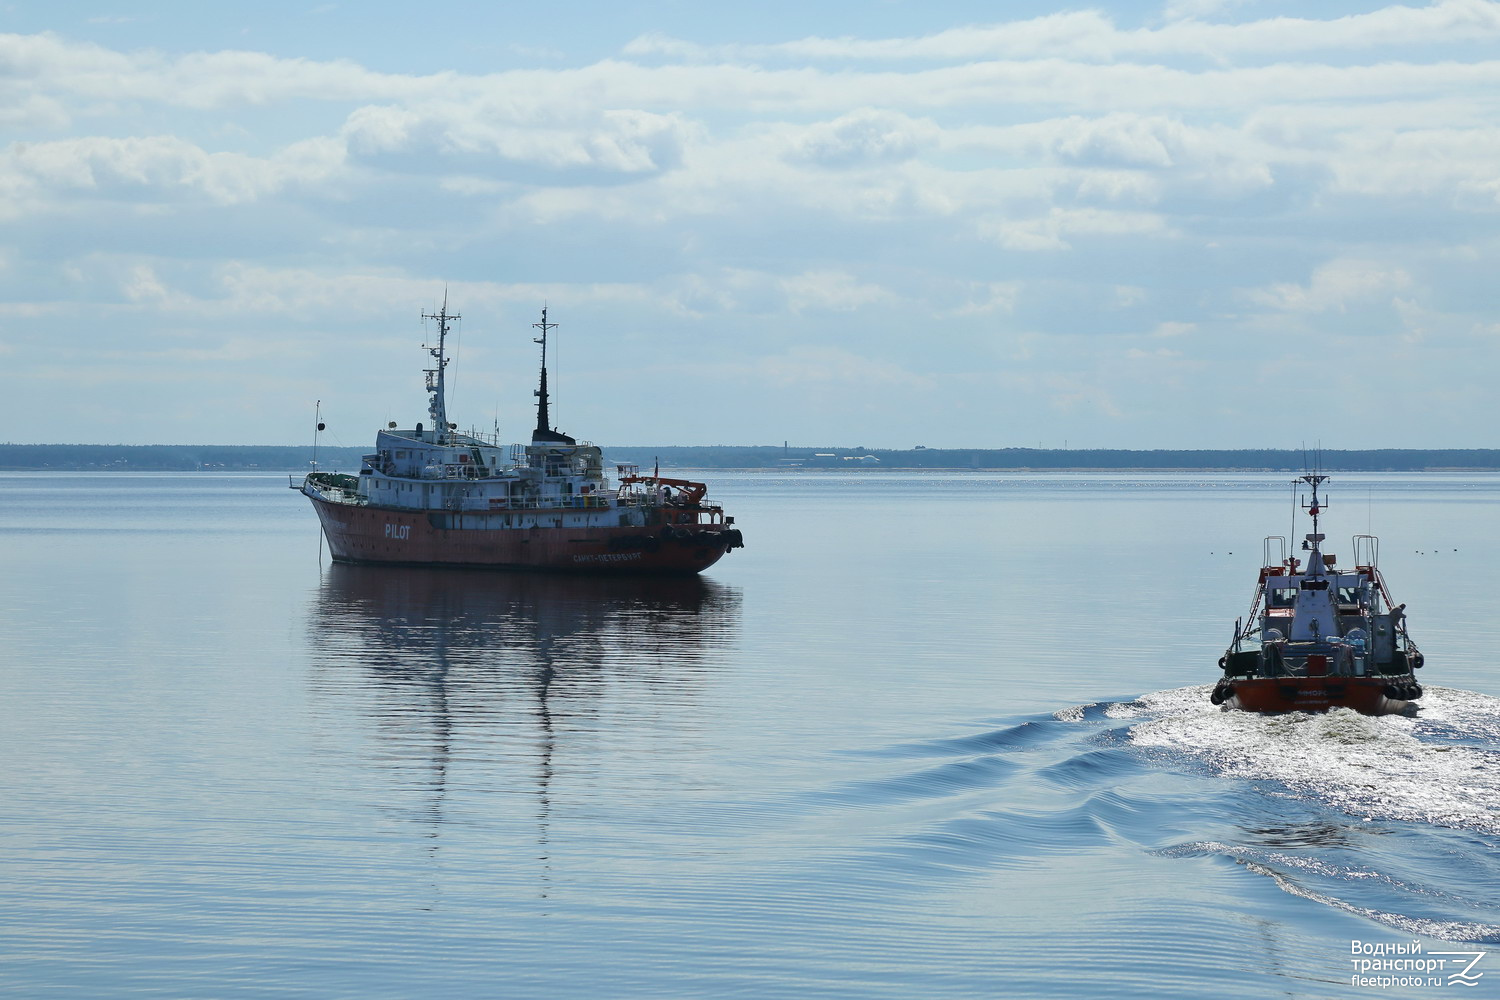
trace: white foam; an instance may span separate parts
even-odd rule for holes
[[[1500,930],[1500,926],[1464,921],[1445,921],[1426,919],[1359,906],[1301,885],[1271,867],[1251,861],[1244,861],[1247,869],[1272,879],[1283,891],[1387,925],[1407,934],[1414,934],[1447,941],[1492,941]]]
[[[1407,820],[1500,834],[1500,699],[1451,689],[1427,688],[1421,718],[1364,716],[1343,708],[1320,714],[1293,713],[1266,716],[1217,708],[1208,703],[1206,685],[1154,693],[1107,711],[1113,717],[1146,719],[1129,730],[1129,738],[1136,746],[1165,749],[1198,757],[1227,777],[1278,782],[1296,795],[1312,795],[1359,817]]]
[[[1131,702],[1112,704],[1105,709],[1105,715],[1110,718],[1127,719],[1171,713],[1191,712],[1203,709],[1217,711],[1208,700],[1213,685],[1194,685],[1146,694]]]

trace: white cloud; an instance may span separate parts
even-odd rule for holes
[[[1357,133],[1345,137],[1329,160],[1339,188],[1361,194],[1442,194],[1452,192],[1475,192],[1493,200],[1500,195],[1500,127],[1491,126],[1465,129],[1414,129],[1397,133]]]
[[[969,287],[967,300],[952,310],[953,315],[965,317],[997,313],[1006,314],[1013,312],[1022,287],[1020,281],[975,283]]]
[[[752,377],[783,386],[841,383],[865,389],[904,387],[922,389],[928,388],[934,383],[930,376],[912,372],[895,363],[865,356],[840,348],[797,345],[780,354],[749,359],[744,366]]]
[[[861,283],[850,274],[834,270],[805,273],[782,279],[781,283],[787,297],[788,307],[796,313],[812,309],[840,311],[851,311],[867,306],[888,303],[895,299],[891,293],[876,285]]]
[[[1157,325],[1150,335],[1154,338],[1175,338],[1185,336],[1196,332],[1199,328],[1196,322],[1165,321]]]
[[[1114,211],[1090,208],[1068,209],[1054,207],[1042,217],[1017,221],[1005,220],[981,224],[981,231],[1007,249],[1031,251],[1067,250],[1073,246],[1068,240],[1081,236],[1169,236],[1172,232],[1162,217],[1152,213]]]
[[[1500,193],[1500,59],[1491,58],[1500,3],[1467,0],[1396,6],[1376,0],[1342,18],[1264,18],[1236,0],[1174,0],[1146,27],[1121,2],[1002,24],[955,26],[936,10],[911,12],[911,38],[807,38],[791,16],[774,45],[720,46],[642,38],[621,58],[561,54],[545,69],[437,73],[410,54],[369,56],[352,32],[348,60],[301,59],[296,51],[220,52],[118,51],[53,35],[0,37],[0,216],[0,316],[39,317],[81,356],[111,338],[213,330],[213,340],[183,340],[177,362],[234,365],[269,385],[289,378],[242,345],[295,328],[368,387],[370,337],[410,328],[448,281],[453,301],[485,326],[526,316],[545,298],[581,322],[622,332],[599,342],[588,364],[653,377],[642,357],[704,342],[734,343],[759,388],[817,383],[828,406],[799,420],[862,412],[861,381],[913,392],[969,392],[952,400],[995,426],[1024,428],[1039,410],[1076,441],[1109,424],[1168,444],[1213,430],[1174,423],[1161,402],[1161,385],[1230,384],[1268,330],[1423,339],[1400,377],[1434,387],[1495,365],[1488,288],[1500,255],[1491,225]],[[1024,405],[996,397],[994,372],[930,378],[905,363],[912,328],[936,318],[946,346],[1004,357]],[[2,376],[22,387],[38,363],[24,322]],[[756,404],[723,391],[715,412],[755,431]],[[894,433],[939,446],[954,423]],[[742,371],[738,360],[716,368],[727,385]],[[1376,392],[1394,376],[1380,369],[1368,374]],[[1406,429],[1369,427],[1384,444]]]
[[[670,168],[677,164],[692,127],[679,116],[627,109],[609,110],[571,120],[525,114],[486,101],[467,103],[448,102],[431,105],[363,107],[352,113],[341,132],[353,153],[366,156],[393,153],[459,158],[472,167],[487,161],[532,164],[557,169],[586,169],[627,174],[643,174]]]
[[[1500,4],[1487,0],[1440,0],[1425,7],[1396,6],[1327,20],[1281,17],[1236,24],[1206,23],[1194,17],[1222,12],[1227,6],[1222,0],[1181,0],[1166,7],[1169,23],[1157,28],[1119,29],[1106,14],[1095,10],[1060,12],[1022,21],[955,28],[923,36],[885,39],[815,38],[765,45],[700,46],[658,34],[642,35],[625,48],[626,54],[702,60],[841,60],[886,61],[1068,58],[1102,60],[1147,56],[1271,53],[1446,42],[1474,42],[1485,38],[1500,39]]]
[[[1401,98],[1500,85],[1500,62],[1351,65],[1273,64],[1203,72],[1164,65],[1078,62],[1118,55],[1117,47],[1154,57],[1177,52],[1193,55],[1248,46],[1278,57],[1314,42],[1339,50],[1378,39],[1412,43],[1500,38],[1500,2],[1449,0],[1429,8],[1390,8],[1374,14],[1326,21],[1279,19],[1247,25],[1185,25],[1121,32],[1096,13],[1062,15],[984,29],[958,29],[940,36],[963,44],[924,45],[921,40],[899,39],[889,42],[891,52],[923,51],[958,64],[900,72],[821,71],[810,66],[776,70],[729,64],[646,66],[612,59],[560,71],[516,70],[479,75],[440,73],[417,76],[371,72],[352,62],[284,59],[253,52],[200,53],[176,57],[150,52],[121,53],[52,36],[0,35],[0,61],[12,70],[0,94],[12,108],[43,95],[82,115],[115,114],[121,101],[141,101],[202,110],[265,106],[294,101],[384,104],[409,111],[450,106],[498,109],[502,121],[525,121],[526,115],[576,117],[608,109],[651,109],[652,115],[690,109],[759,115],[773,109],[801,113],[859,108],[1053,107],[1105,110],[1236,108],[1249,111],[1276,102],[1305,102],[1311,95],[1347,99]],[[1025,40],[1033,32],[1071,42],[1050,47]],[[1019,39],[1015,52],[990,43],[1001,37]],[[814,47],[837,55],[843,42]],[[464,118],[495,118],[470,111]]]
[[[816,125],[806,130],[797,143],[799,158],[826,166],[863,166],[897,162],[915,157],[924,145],[932,144],[939,131],[931,122],[915,120],[897,111],[867,108],[845,115],[833,121]]]
[[[150,302],[154,304],[165,304],[169,298],[167,290],[160,280],[151,266],[146,264],[140,264],[131,268],[122,288],[125,297],[132,302]]]
[[[1307,284],[1278,283],[1246,293],[1251,301],[1282,311],[1300,313],[1341,312],[1356,304],[1368,302],[1394,303],[1396,292],[1411,287],[1412,278],[1404,269],[1376,261],[1346,258],[1330,261],[1316,268]]]
[[[325,181],[342,167],[342,148],[325,140],[314,139],[292,145],[267,160],[236,153],[211,152],[173,135],[121,138],[89,137],[30,143],[13,143],[0,157],[0,180],[17,192],[26,191],[38,196],[47,191],[91,191],[107,196],[127,196],[130,191],[147,193],[147,197],[168,197],[194,191],[224,205],[248,201],[293,183]]]
[[[1125,411],[1110,389],[1099,384],[1094,378],[1072,373],[1052,373],[1037,379],[1037,387],[1046,397],[1050,408],[1063,413],[1070,413],[1081,410],[1095,416],[1101,416],[1111,420],[1119,420],[1125,416]]]
[[[1169,0],[1163,9],[1163,16],[1169,20],[1189,19],[1215,16],[1227,13],[1231,10],[1249,3],[1254,0]]]

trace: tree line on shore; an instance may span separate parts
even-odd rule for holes
[[[736,446],[611,446],[604,448],[607,462],[636,464],[646,473],[659,464],[662,469],[759,469],[772,468],[822,470],[913,469],[1200,469],[1302,471],[1310,456],[1301,449],[1038,449],[1030,448],[970,449],[921,448],[900,450],[834,447]],[[0,444],[0,469],[12,471],[246,471],[297,472],[312,469],[312,450],[305,446]],[[1419,471],[1439,469],[1500,470],[1500,449],[1376,449],[1372,450],[1323,450],[1318,455],[1320,467],[1332,471]],[[365,448],[320,447],[317,456],[319,468],[354,471]]]

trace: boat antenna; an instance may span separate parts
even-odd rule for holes
[[[532,325],[542,331],[541,338],[534,338],[534,343],[541,345],[541,360],[539,388],[535,393],[538,399],[537,434],[550,435],[552,431],[548,409],[549,400],[547,382],[547,337],[550,330],[557,328],[558,324],[547,322],[547,307],[544,303],[541,322]]]
[[[436,433],[435,442],[441,444],[448,440],[449,426],[446,412],[444,372],[449,360],[445,355],[445,344],[450,322],[461,318],[459,313],[447,314],[447,290],[445,286],[444,301],[438,314],[423,313],[421,318],[437,320],[438,329],[438,347],[423,346],[436,361],[436,368],[425,370],[427,391],[431,394],[429,409]]]

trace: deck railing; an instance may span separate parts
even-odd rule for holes
[[[599,491],[595,493],[556,497],[476,497],[458,496],[448,498],[444,506],[450,510],[503,512],[512,511],[551,511],[596,510],[615,506],[616,491]]]

